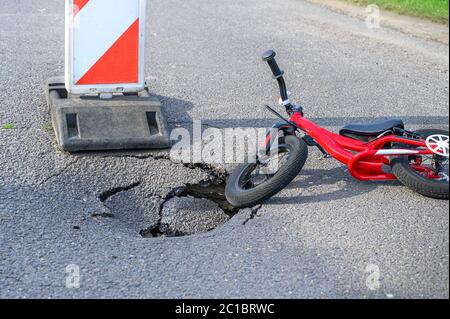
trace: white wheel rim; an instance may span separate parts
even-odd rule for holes
[[[426,140],[426,144],[429,150],[438,155],[446,157],[449,157],[449,136],[437,134],[436,135],[432,135],[427,138]]]

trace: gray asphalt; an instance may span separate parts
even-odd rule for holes
[[[159,157],[100,154],[70,155],[56,150],[53,134],[46,129],[49,122],[43,88],[46,78],[64,73],[64,10],[62,0],[20,0],[0,2],[0,124],[15,123],[16,129],[0,129],[0,298],[63,298],[82,297],[189,298],[249,297],[262,298],[449,298],[449,202],[421,197],[395,182],[365,183],[353,180],[343,166],[332,160],[320,160],[317,151],[312,152],[302,175],[287,188],[257,211],[243,210],[210,232],[175,238],[142,238],[138,231],[159,221],[158,209],[165,196],[175,187],[198,182],[207,177],[208,171],[201,167],[187,167]],[[244,126],[266,127],[274,119],[261,105],[276,102],[276,85],[257,55],[266,48],[276,48],[294,99],[304,105],[308,116],[331,129],[336,129],[345,122],[401,115],[409,128],[430,127],[448,128],[448,46],[423,40],[388,29],[368,30],[363,22],[300,0],[273,1],[237,0],[156,0],[148,2],[147,73],[151,91],[162,98],[170,125],[189,126],[193,119],[202,119],[207,125],[221,128]],[[164,207],[171,221],[178,209],[185,215],[198,214],[202,206],[197,200],[177,198]],[[66,288],[66,267],[71,264],[81,267],[80,289]],[[97,196],[112,189],[138,185],[102,201]],[[208,203],[207,215],[218,210]],[[226,221],[219,211],[214,220]]]

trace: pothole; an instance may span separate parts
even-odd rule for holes
[[[121,224],[125,223],[129,227],[136,229],[143,238],[162,237],[174,237],[187,236],[199,233],[206,233],[228,222],[239,210],[231,205],[225,198],[225,181],[228,173],[217,170],[206,164],[182,164],[185,168],[194,169],[200,169],[209,174],[207,179],[195,184],[189,183],[171,190],[165,196],[147,195],[151,192],[146,188],[146,181],[138,181],[125,186],[112,188],[99,194],[98,199],[108,210],[107,214],[103,212],[95,214],[94,218],[107,218],[112,219]],[[252,209],[249,217],[244,224],[255,217],[261,206]],[[162,157],[157,160],[168,160]]]
[[[140,235],[145,238],[158,237],[162,236],[171,237],[177,237],[191,235],[198,233],[204,233],[212,230],[225,223],[240,210],[229,204],[225,197],[225,179],[212,174],[208,180],[195,184],[187,184],[183,186],[175,188],[165,197],[160,207],[158,223],[140,231]]]

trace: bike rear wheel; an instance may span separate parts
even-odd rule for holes
[[[232,205],[239,208],[246,207],[252,207],[261,203],[276,194],[288,185],[299,173],[307,160],[308,150],[306,143],[301,139],[295,136],[284,136],[279,139],[278,145],[275,154],[269,156],[255,163],[246,163],[239,165],[228,179],[225,191],[226,198]]]
[[[443,156],[438,154],[428,155],[416,155],[396,158],[391,163],[392,167],[392,171],[399,181],[409,188],[422,195],[433,198],[440,199],[449,199],[449,170],[448,143],[447,145],[447,156]],[[426,139],[436,136],[447,137],[447,144],[448,140],[449,132],[444,130],[436,129],[419,130],[413,133],[421,136]]]

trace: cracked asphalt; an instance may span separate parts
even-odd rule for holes
[[[246,209],[225,220],[216,207],[207,207],[207,213],[217,212],[221,225],[209,232],[181,237],[143,238],[138,232],[158,222],[161,203],[170,191],[187,183],[195,184],[207,178],[211,173],[201,167],[180,165],[163,157],[141,154],[108,153],[71,155],[56,150],[54,136],[50,131],[43,86],[47,78],[62,74],[64,69],[64,3],[56,0],[19,0],[0,2],[0,124],[14,123],[15,129],[0,129],[0,298],[101,298],[118,297],[153,298],[388,298],[449,298],[449,202],[421,197],[395,182],[369,183],[353,180],[343,166],[333,160],[321,160],[317,151],[312,150],[304,171],[290,186],[257,210]],[[276,102],[276,85],[257,55],[266,48],[276,48],[294,99],[302,103],[309,117],[330,129],[335,129],[349,121],[371,120],[376,117],[402,116],[409,128],[430,127],[448,128],[448,46],[387,29],[366,30],[364,22],[301,0],[271,1],[241,0],[153,0],[148,5],[147,74],[151,92],[161,97],[170,126],[190,127],[195,118],[212,127],[268,127],[274,119],[261,105]],[[199,214],[205,205],[190,203],[188,198],[163,207],[168,213]],[[81,274],[80,289],[66,289],[67,265],[78,265]],[[375,274],[372,269],[379,269],[379,288],[369,285]]]

